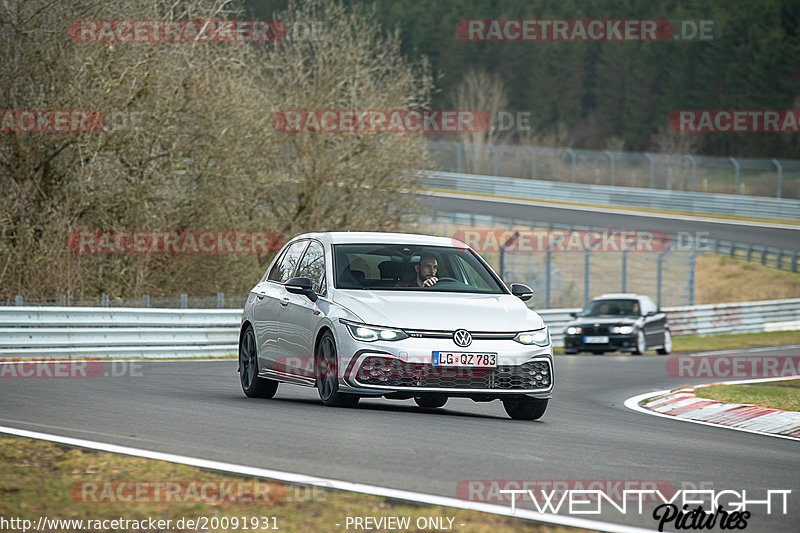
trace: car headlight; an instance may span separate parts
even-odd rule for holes
[[[346,326],[351,336],[356,340],[367,342],[371,342],[379,340],[392,341],[402,340],[409,337],[406,333],[399,329],[367,325],[348,321],[341,319],[339,321]]]
[[[582,327],[576,326],[571,326],[565,329],[565,331],[567,335],[573,335],[580,334],[582,331]]]
[[[633,333],[635,327],[627,325],[625,326],[614,326],[611,331],[616,334],[621,334],[625,335]]]
[[[544,328],[537,330],[521,332],[516,335],[513,340],[526,345],[531,345],[546,346],[550,344],[550,339],[548,327],[544,327]]]

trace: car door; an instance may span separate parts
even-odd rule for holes
[[[649,297],[642,297],[640,300],[640,308],[644,318],[643,330],[645,334],[647,345],[648,347],[659,346],[663,344],[663,334],[665,323],[665,313],[659,311],[655,303]]]
[[[277,345],[276,368],[285,369],[300,381],[313,379],[313,357],[316,326],[322,315],[319,304],[324,302],[319,299],[314,303],[305,295],[289,293],[284,287],[280,303]],[[294,276],[310,278],[315,294],[324,297],[327,286],[325,275],[325,266],[324,247],[317,241],[311,239]]]
[[[286,292],[282,284],[293,275],[296,269],[303,251],[308,244],[308,240],[301,240],[293,243],[286,248],[279,260],[275,263],[265,279],[253,289],[256,298],[253,308],[253,323],[258,349],[260,371],[273,369],[276,356],[279,324],[279,316],[282,300]]]

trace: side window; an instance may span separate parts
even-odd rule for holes
[[[325,270],[324,251],[322,245],[315,241],[311,241],[301,261],[297,276],[311,278],[314,292],[322,295],[325,291]]]
[[[642,307],[642,314],[646,314],[649,312],[656,312],[657,308],[656,304],[648,297],[644,297],[641,299]]]
[[[303,251],[308,243],[308,240],[302,240],[291,245],[286,251],[283,256],[274,266],[269,275],[268,280],[283,283],[289,279],[292,275]]]

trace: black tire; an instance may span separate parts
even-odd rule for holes
[[[338,364],[336,347],[334,337],[330,332],[326,331],[320,340],[315,353],[315,367],[318,392],[323,404],[332,407],[354,407],[358,404],[359,396],[340,393],[338,389]]]
[[[647,349],[646,339],[643,331],[639,330],[637,336],[636,346],[632,352],[633,355],[642,355]]]
[[[542,417],[546,410],[549,400],[547,399],[538,399],[525,396],[520,396],[515,398],[503,399],[503,405],[505,410],[509,417],[516,420],[536,420]]]
[[[657,350],[657,353],[661,355],[666,355],[672,352],[672,345],[671,334],[669,330],[665,330],[664,335],[664,343],[662,347]]]
[[[439,408],[444,406],[448,402],[448,397],[444,396],[427,396],[423,397],[415,397],[414,400],[419,407],[424,408]]]
[[[276,393],[279,383],[273,380],[262,378],[258,376],[259,370],[255,337],[252,326],[248,325],[241,337],[239,343],[239,366],[240,382],[244,393],[247,397],[262,398],[272,398]]]

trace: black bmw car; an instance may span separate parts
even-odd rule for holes
[[[581,311],[573,314],[574,320],[569,323],[564,331],[564,350],[568,355],[583,351],[597,353],[612,351],[627,351],[639,356],[649,349],[656,349],[659,354],[670,354],[672,347],[672,342],[667,317],[648,296],[629,293],[605,294],[593,300]]]

